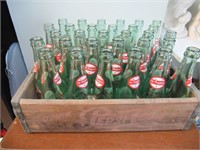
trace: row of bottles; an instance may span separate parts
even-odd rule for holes
[[[85,18],[78,20],[78,30],[75,29],[73,24],[67,24],[66,19],[59,19],[59,30],[55,29],[53,24],[45,24],[44,27],[46,34],[46,44],[41,37],[34,37],[30,39],[33,50],[34,58],[34,74],[36,91],[40,98],[51,99],[57,98],[62,99],[106,99],[113,98],[117,99],[126,98],[126,99],[143,98],[176,97],[188,97],[190,93],[190,88],[192,81],[192,73],[197,60],[200,56],[200,49],[193,47],[188,47],[185,52],[181,65],[178,69],[173,68],[176,72],[171,76],[171,71],[172,55],[176,40],[176,32],[172,31],[167,31],[161,41],[160,35],[161,21],[157,20],[153,20],[148,29],[143,31],[143,20],[136,20],[134,24],[128,26],[128,30],[124,30],[125,20],[117,20],[116,25],[109,25],[106,31],[105,20],[101,19],[97,21],[97,26],[92,24],[87,26]]]

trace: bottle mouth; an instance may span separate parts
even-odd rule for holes
[[[31,42],[34,41],[32,42],[37,41],[43,40],[43,38],[39,36],[35,36],[31,38],[30,39]]]
[[[40,49],[39,50],[39,58],[42,60],[46,60],[46,61],[54,59],[54,55],[51,49],[47,48],[48,47],[44,47]]]
[[[130,58],[135,59],[139,59],[139,61],[142,57],[142,53],[138,47],[133,47],[135,48],[130,49],[129,54]]]
[[[200,49],[196,47],[187,47],[185,53],[184,51],[184,56],[187,57],[194,59],[199,59],[200,57]]]
[[[50,23],[46,23],[45,25],[44,23],[44,30],[53,30],[54,28],[54,24]]]
[[[65,18],[60,18],[59,20],[58,18],[58,23],[61,24],[67,24],[67,19]]]

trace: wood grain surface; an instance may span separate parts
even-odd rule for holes
[[[1,149],[96,149],[140,149],[168,149],[166,150],[173,149],[199,149],[199,133],[193,124],[192,128],[190,130],[180,131],[167,131],[145,132],[129,132],[97,133],[34,133],[28,134],[24,132],[17,118],[12,124],[3,140],[1,144]]]
[[[172,130],[183,129],[196,107],[197,105],[197,100],[193,98],[188,98],[187,100],[177,99],[155,99],[150,100],[146,99],[134,100],[97,100],[93,101],[87,100],[41,100],[21,99],[20,104],[26,121],[32,133],[33,132],[87,132],[122,131],[140,131],[163,130]]]

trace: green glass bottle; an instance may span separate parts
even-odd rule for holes
[[[49,23],[45,23],[47,24],[44,24],[44,28],[46,37],[46,45],[48,45],[52,46],[53,42],[52,41],[51,35],[51,31],[55,29],[54,26],[54,24]]]
[[[72,43],[70,38],[66,37],[62,37],[59,41],[59,43],[61,51],[62,56],[61,59],[59,71],[61,78],[65,83],[67,83],[69,78],[70,68],[70,62],[69,58],[70,60],[69,53],[71,52],[72,48]]]
[[[87,53],[86,40],[85,32],[82,30],[79,29],[75,31],[74,39],[75,45],[76,47],[80,47],[83,52],[84,59],[85,58]]]
[[[66,36],[66,28],[65,30],[67,23],[67,19],[65,18],[60,18],[59,20],[58,18],[59,30],[60,31],[62,38],[65,34]]]
[[[121,38],[117,37],[113,39],[112,50],[113,48],[113,56],[112,67],[112,71],[114,79],[113,84],[113,98],[116,98],[118,91],[119,88],[121,84],[122,74],[123,76],[122,61],[122,53],[124,45],[124,41]]]
[[[140,83],[139,69],[142,56],[142,53],[136,46],[129,51],[129,56],[128,63],[124,72],[123,75],[119,90],[118,91],[116,94],[117,95],[116,98],[124,98],[129,99],[138,98],[138,90]]]
[[[114,24],[110,24],[109,26],[108,24],[108,44],[109,42],[111,46],[113,44],[111,44],[113,40],[116,36],[116,32],[117,30],[115,25]]]
[[[116,22],[117,31],[116,35],[120,37],[122,31],[124,30],[125,26],[125,20],[123,19],[117,19]]]
[[[88,27],[87,32],[88,30],[88,38],[96,38],[97,36],[97,28],[95,24],[89,24]]]
[[[194,69],[195,66],[197,61],[200,57],[200,49],[196,47],[188,47],[184,53],[184,58],[182,59],[180,67],[178,68],[172,77],[173,82],[172,83],[168,93],[170,97],[181,97],[186,98],[184,97],[189,97],[191,93],[192,77]]]
[[[156,60],[150,73],[149,74],[148,78],[147,78],[143,88],[143,97],[152,98],[158,98],[167,97],[166,93],[165,92],[166,83],[167,75],[167,70],[168,62],[171,56],[171,55],[167,50],[166,52],[165,48],[161,48],[157,53]]]
[[[98,69],[98,58],[99,60],[98,51],[98,43],[96,38],[89,38],[87,41],[87,53],[85,59],[85,71],[88,78],[88,83],[89,81],[88,88],[88,96],[93,96],[94,92],[94,85],[95,87],[94,83]]]
[[[52,49],[55,57],[55,63],[57,71],[58,71],[61,60],[61,53],[59,45],[59,41],[61,37],[61,34],[59,30],[57,29],[55,29],[51,31],[51,36],[53,44],[53,45]]]
[[[141,63],[140,66],[139,70],[140,74],[140,85],[138,90],[139,90],[138,94],[140,98],[142,98],[146,95],[143,95],[144,91],[143,93],[143,87],[148,76],[148,71],[147,69],[149,68],[150,56],[150,42],[148,38],[142,37],[140,38],[139,39],[137,45],[137,46],[140,50],[142,53]]]
[[[138,25],[132,24],[131,23],[128,27],[129,32],[131,32],[131,41],[130,48],[132,48],[136,46],[137,46],[137,42],[139,38],[138,29]]]
[[[123,30],[121,33],[121,38],[123,39],[124,43],[124,48],[122,52],[122,56],[123,70],[124,72],[127,62],[128,64],[128,53],[130,49],[131,37],[131,33],[127,30]]]
[[[87,32],[87,20],[83,18],[84,19],[78,19],[78,29],[83,30],[85,33],[85,37],[88,37]]]
[[[106,20],[104,19],[98,19],[97,22],[97,30],[98,32],[102,30],[106,30]]]
[[[144,23],[144,20],[140,19],[136,19],[134,23],[134,24],[138,26],[138,37],[140,38],[142,35]]]
[[[57,98],[61,99],[65,98],[64,95],[65,89],[66,91],[66,86],[60,77],[59,73],[57,71],[55,66],[54,55],[51,49],[45,47],[39,50],[39,57],[41,64],[39,72],[40,82],[40,86],[42,94],[42,98],[47,99],[53,99]]]
[[[30,40],[30,44],[32,48],[33,52],[34,60],[34,70],[33,68],[34,76],[34,80],[36,91],[37,94],[40,99],[41,97],[41,89],[39,87],[38,83],[40,82],[38,76],[38,75],[40,64],[38,57],[39,49],[45,46],[45,44],[42,37],[36,36],[34,38],[33,36]]]
[[[98,38],[97,36],[99,46],[98,47],[98,54],[100,57],[102,50],[102,49],[106,48],[108,44],[108,32],[106,30],[102,30],[98,32]]]
[[[112,71],[111,65],[112,63],[113,55],[112,50],[108,49],[103,49],[101,54],[100,56],[100,60],[98,68],[99,68],[98,71],[95,81],[95,91],[94,89],[95,94],[95,98],[98,99],[111,99],[113,95],[113,89],[112,82],[114,81]]]
[[[67,23],[66,32],[67,32],[67,36],[71,39],[72,45],[73,46],[75,46],[74,39],[75,29],[75,25],[70,23]]]
[[[80,47],[74,47],[70,53],[70,74],[69,78],[67,94],[67,98],[74,99],[86,99],[88,95],[88,79],[85,72],[84,66],[83,53]]]

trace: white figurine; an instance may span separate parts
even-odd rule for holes
[[[183,38],[187,36],[188,34],[188,32],[185,26],[190,20],[192,16],[190,12],[186,10],[194,3],[195,0],[169,0],[168,4],[165,18],[164,23],[164,28],[176,31],[177,33],[177,38]]]
[[[193,40],[198,41],[200,41],[200,3],[198,6],[198,10],[197,14],[193,17],[191,23],[189,25],[189,38],[190,36]]]

